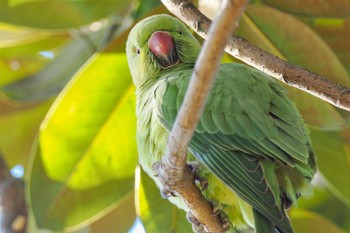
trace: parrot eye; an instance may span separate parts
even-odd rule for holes
[[[183,32],[181,31],[178,32],[180,33],[178,34],[183,35]]]
[[[140,55],[140,49],[136,49],[136,54],[139,55]]]

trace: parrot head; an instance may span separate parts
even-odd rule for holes
[[[134,82],[137,87],[141,87],[156,80],[165,73],[187,66],[193,67],[199,53],[201,47],[198,41],[193,36],[183,23],[171,16],[162,14],[149,17],[137,23],[130,33],[127,41],[126,48],[127,55],[129,66]]]

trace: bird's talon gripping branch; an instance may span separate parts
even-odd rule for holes
[[[158,177],[159,173],[159,170],[160,162],[155,162],[152,166],[153,175],[156,177]]]
[[[186,217],[188,221],[192,224],[192,228],[194,232],[199,233],[207,233],[207,232],[204,228],[198,221],[192,213],[193,212],[189,211],[186,213]]]
[[[175,193],[163,188],[161,191],[161,194],[162,198],[166,199],[170,197],[176,197]]]
[[[188,162],[187,164],[190,168],[192,172],[193,173],[197,173],[197,172],[199,169],[201,165],[200,164],[198,161],[190,161],[192,162]]]
[[[212,211],[213,211],[213,215],[219,215],[222,211],[222,206],[220,205],[214,205]]]
[[[201,191],[205,191],[208,187],[209,184],[207,179],[202,177],[196,176],[195,177],[196,184],[197,183],[199,184],[200,188]]]
[[[226,230],[224,231],[228,231],[231,227],[231,224],[228,218],[222,210],[219,214],[219,217],[222,224],[222,227]]]
[[[226,230],[224,231],[228,231],[231,227],[231,225],[229,221],[228,221],[224,223],[223,223],[222,227]]]
[[[194,181],[198,184],[201,191],[203,191],[207,189],[208,187],[208,181],[207,179],[200,176],[199,176],[198,172],[201,165],[200,164],[198,161],[190,161],[192,162],[188,162],[187,164],[191,170],[193,174],[194,178]]]
[[[231,226],[231,224],[228,218],[225,214],[222,209],[224,207],[219,203],[215,204],[213,206],[212,212],[213,210],[213,216],[219,216],[219,218],[222,224],[222,226],[225,230],[226,232]]]

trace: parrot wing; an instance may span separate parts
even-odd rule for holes
[[[263,214],[283,232],[293,232],[288,218],[281,203],[281,195],[277,181],[274,164],[270,161],[276,161],[294,167],[297,163],[307,163],[309,158],[309,143],[307,134],[299,114],[295,107],[285,96],[281,88],[262,73],[246,66],[238,64],[223,64],[220,68],[203,114],[193,136],[188,149],[212,172],[231,188],[244,200],[248,202],[256,210]],[[172,127],[178,111],[181,105],[193,70],[175,71],[158,80],[154,93],[158,118],[161,124],[170,131]],[[306,176],[313,176],[312,172]]]

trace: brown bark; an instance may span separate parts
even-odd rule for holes
[[[236,36],[232,36],[225,49],[230,54],[240,60],[291,86],[295,87],[311,94],[339,108],[350,111],[350,89],[333,82],[319,75],[289,63],[274,56],[255,46],[246,40]],[[168,10],[177,16],[203,38],[207,38],[208,34],[208,30],[211,23],[211,20],[204,15],[188,0],[162,0],[163,4],[168,8]]]
[[[26,233],[27,217],[27,210],[25,200],[24,188],[24,184],[23,180],[18,179],[12,176],[7,166],[5,161],[0,154],[0,214],[0,228],[2,233]]]
[[[190,210],[192,216],[200,223],[200,227],[195,231],[200,232],[204,230],[208,232],[226,232],[217,215],[213,213],[212,207],[205,199],[202,194],[193,181],[193,173],[190,168],[186,165],[188,144],[192,137],[196,126],[202,114],[208,95],[211,88],[224,51],[224,47],[232,33],[232,31],[238,20],[247,2],[246,0],[227,0],[223,1],[220,13],[214,21],[209,33],[208,40],[205,42],[196,64],[183,104],[179,112],[172,131],[169,137],[167,151],[160,162],[154,167],[158,176],[164,187],[163,193],[174,194],[181,197],[185,202]]]

